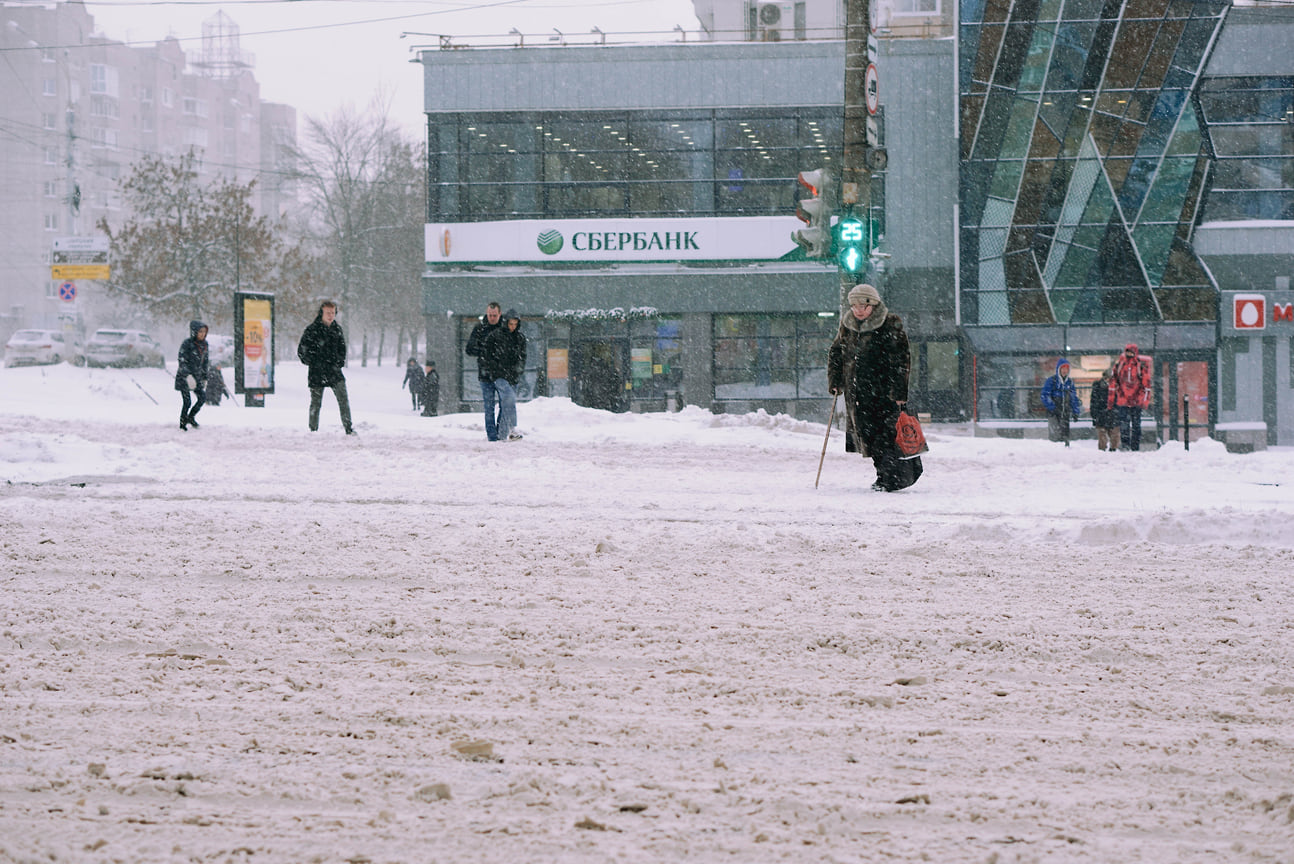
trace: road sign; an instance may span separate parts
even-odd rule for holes
[[[77,294],[77,289],[75,283],[70,281],[65,281],[59,287],[59,297],[61,301],[68,302],[75,302]]]
[[[98,235],[94,236],[80,236],[57,238],[52,242],[51,263],[57,265],[97,264],[105,265],[109,262],[110,240],[105,236]]]
[[[55,238],[52,245],[55,251],[108,252],[110,248],[110,241],[108,237],[103,235],[94,235],[90,236],[79,236]]]
[[[875,64],[869,64],[865,71],[864,90],[868,115],[875,115],[879,108],[879,86],[878,73]]]
[[[51,266],[51,278],[55,280],[88,279],[93,280],[105,280],[110,278],[110,266],[105,263],[102,264],[55,264]]]

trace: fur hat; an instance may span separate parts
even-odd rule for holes
[[[881,305],[881,299],[877,289],[870,284],[862,283],[852,288],[848,294],[848,301],[850,305]]]

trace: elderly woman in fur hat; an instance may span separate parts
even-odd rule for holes
[[[899,316],[889,313],[876,288],[868,284],[859,284],[848,293],[849,307],[842,315],[838,334],[829,351],[828,382],[831,394],[843,394],[846,420],[846,451],[871,456],[877,475],[874,490],[896,491],[912,484],[920,474],[920,458],[904,461],[896,443],[896,422],[907,399],[910,364],[909,343]]]

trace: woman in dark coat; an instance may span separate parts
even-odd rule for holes
[[[220,364],[216,363],[211,366],[207,381],[206,392],[207,405],[219,406],[224,396],[232,397],[223,378]]]
[[[1112,401],[1110,383],[1113,377],[1112,369],[1106,369],[1101,378],[1092,384],[1090,399],[1090,414],[1098,435],[1098,450],[1116,452],[1120,446],[1120,431],[1117,413],[1111,405]]]
[[[907,399],[910,364],[909,344],[899,316],[890,314],[873,285],[862,284],[854,287],[848,295],[849,308],[842,316],[838,334],[829,351],[828,382],[831,394],[843,394],[846,420],[846,450],[871,457],[878,476],[872,488],[892,492],[912,485],[921,474],[920,457],[904,459],[896,444],[896,423]]]
[[[175,378],[175,389],[181,393],[182,405],[179,423],[181,430],[187,430],[188,426],[198,427],[195,416],[205,402],[205,390],[208,377],[208,346],[206,340],[208,328],[202,321],[194,320],[190,322],[191,336],[181,344],[177,359],[177,370]],[[196,401],[191,403],[190,389],[196,394]]]
[[[413,410],[418,410],[420,404],[425,376],[415,357],[410,357],[407,362],[405,375],[402,384],[402,388],[407,384],[412,400]]]

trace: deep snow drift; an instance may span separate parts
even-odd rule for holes
[[[400,384],[402,364],[347,370],[359,438],[343,436],[329,392],[319,433],[307,432],[304,370],[284,363],[266,408],[204,408],[201,429],[181,433],[170,373],[59,368],[0,369],[0,862],[581,862],[585,861],[1294,862],[1294,639],[1289,586],[1294,567],[1294,451],[1233,455],[1209,441],[1136,454],[968,436],[964,428],[933,428],[922,481],[899,494],[870,493],[871,470],[834,435],[819,489],[812,488],[825,427],[779,416],[611,415],[548,399],[519,406],[523,442],[487,444],[480,416],[416,417]]]

